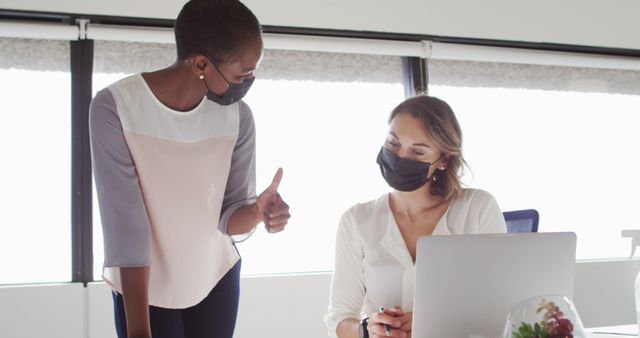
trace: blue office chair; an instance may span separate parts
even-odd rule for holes
[[[538,232],[539,215],[537,211],[533,209],[527,209],[525,210],[520,210],[504,212],[503,213],[507,227],[507,233],[528,232]]]

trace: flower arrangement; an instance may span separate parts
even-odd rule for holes
[[[542,320],[533,324],[525,323],[521,323],[517,330],[512,331],[512,338],[574,338],[573,331],[574,329],[573,324],[568,318],[563,318],[564,314],[555,303],[551,301],[547,301],[543,298],[537,309],[536,313],[540,314],[541,312],[545,311]]]

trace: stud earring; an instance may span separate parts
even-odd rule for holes
[[[432,181],[437,181],[437,178],[434,174],[432,179],[434,180]]]
[[[204,79],[204,75],[202,74],[200,74],[199,77],[200,80],[203,80]]]

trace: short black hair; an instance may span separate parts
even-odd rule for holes
[[[243,4],[237,0],[191,0],[184,5],[176,20],[174,29],[176,42],[178,60],[183,60],[194,55],[201,54],[211,58],[211,62],[221,63],[232,60],[237,47],[250,42],[261,35],[261,27],[255,15]]]

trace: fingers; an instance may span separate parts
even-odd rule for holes
[[[283,175],[283,169],[279,167],[276,172],[270,185],[259,195],[257,197],[256,203],[258,207],[259,213],[263,214],[269,211],[272,206],[279,200],[281,200],[279,195],[277,191],[281,182]]]
[[[283,201],[277,190],[278,189],[283,176],[283,168],[278,168],[270,185],[258,198],[259,209],[262,213],[263,222],[268,233],[275,233],[283,231],[290,217],[288,204]]]
[[[391,326],[393,328],[399,328],[402,324],[401,320],[393,315],[386,312],[386,309],[385,312],[377,313],[372,314],[370,317],[370,323],[373,324],[387,324]],[[384,334],[384,329],[383,327],[382,333]]]
[[[285,228],[285,226],[277,227],[270,227],[267,225],[265,225],[265,228],[267,232],[273,234],[283,231]]]
[[[289,208],[288,204],[281,199],[278,194],[275,202],[263,215],[263,222],[265,225],[265,229],[270,233],[276,233],[282,231],[285,227],[288,221],[291,216],[289,212]]]
[[[289,205],[285,202],[284,202],[279,194],[277,194],[273,201],[268,208],[265,213],[269,218],[273,218],[281,216],[288,215],[289,213]]]
[[[370,317],[368,328],[370,335],[370,337],[375,338],[390,337],[407,338],[410,330],[410,323],[408,329],[404,327],[407,315],[401,308],[397,306],[393,308],[385,308],[383,312],[374,313]],[[384,327],[384,323],[390,326],[389,335],[387,335],[387,331]]]
[[[394,337],[399,338],[407,338],[407,332],[399,329],[391,329],[388,336],[382,324],[374,324],[368,323],[367,329],[369,333],[369,337],[374,338]]]
[[[410,332],[412,329],[412,312],[407,312],[398,318],[401,320],[402,324],[403,325],[399,328],[401,329],[410,333]]]
[[[290,219],[290,214],[288,214],[280,216],[267,218],[269,217],[267,215],[264,220],[265,225],[269,226],[270,227],[278,227],[285,226],[288,222],[289,217]]]
[[[398,306],[396,306],[392,308],[385,308],[384,312],[389,314],[393,316],[404,316],[405,314],[405,312]]]
[[[265,219],[263,222],[268,232],[273,233],[277,232],[282,231],[287,224],[290,217],[291,216],[287,215],[271,219]]]
[[[279,167],[275,174],[271,184],[270,185],[266,190],[275,193],[277,193],[277,190],[279,186],[283,176],[283,169]]]

